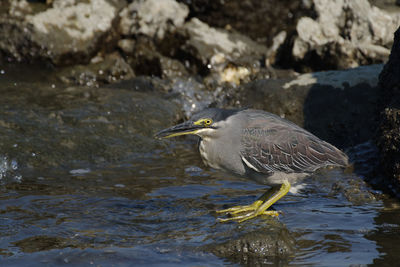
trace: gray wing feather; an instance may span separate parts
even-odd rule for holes
[[[241,156],[256,169],[260,172],[264,173],[283,172],[289,173],[296,172],[312,172],[319,168],[331,165],[340,166],[346,166],[348,162],[347,156],[341,151],[335,147],[294,124],[275,116],[267,117],[264,115],[254,118],[250,118],[248,125],[243,131],[241,140],[242,144],[241,151]]]

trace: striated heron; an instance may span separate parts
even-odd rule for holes
[[[225,109],[209,108],[196,114],[189,120],[185,122],[161,131],[155,135],[159,138],[167,138],[184,135],[196,135],[200,137],[199,150],[204,163],[209,167],[252,179],[259,183],[271,186],[271,188],[253,203],[245,206],[239,206],[217,211],[219,213],[229,213],[231,217],[218,220],[223,221],[235,220],[241,222],[262,215],[278,216],[278,211],[266,210],[277,201],[289,192],[292,183],[298,183],[309,174],[322,167],[333,166],[345,167],[348,163],[348,158],[343,152],[293,123],[268,112],[253,109],[229,110]]]

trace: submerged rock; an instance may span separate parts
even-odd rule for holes
[[[242,264],[248,266],[263,266],[271,262],[275,263],[279,266],[290,261],[290,257],[294,255],[295,251],[295,239],[283,225],[276,221],[269,220],[264,225],[264,226],[252,231],[247,231],[247,229],[241,229],[236,233],[231,233],[231,236],[225,241],[206,246],[205,250],[209,251],[216,255],[216,256],[224,258],[232,262]],[[226,231],[224,235],[228,234]]]

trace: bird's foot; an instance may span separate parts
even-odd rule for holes
[[[239,223],[256,217],[262,215],[266,215],[274,217],[280,216],[278,211],[272,211],[268,210],[264,211],[253,210],[242,215],[238,215],[238,213],[229,213],[233,217],[229,218],[218,218],[218,221],[221,222],[235,221],[239,222]]]
[[[218,213],[228,213],[233,215],[236,214],[248,211],[256,211],[263,202],[264,201],[258,200],[254,202],[251,205],[237,206],[226,209],[215,211]]]
[[[279,187],[273,187],[262,195],[262,196],[250,205],[242,206],[237,206],[230,208],[222,210],[217,211],[217,213],[226,213],[230,215],[230,218],[218,218],[219,222],[235,221],[242,222],[256,217],[262,215],[266,215],[275,217],[279,216],[279,212],[267,210],[270,207],[283,196],[286,195],[290,188],[290,183],[286,181]]]
[[[250,205],[240,206],[236,206],[231,208],[215,211],[218,213],[226,213],[233,217],[227,218],[219,218],[218,221],[220,222],[235,221],[242,222],[251,219],[260,215],[266,215],[276,217],[280,214],[276,211],[264,210],[264,211],[259,209],[260,207],[263,203],[263,201],[259,200],[257,200]]]

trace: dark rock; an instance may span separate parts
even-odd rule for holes
[[[62,70],[58,75],[59,79],[66,84],[93,86],[98,87],[102,85],[116,82],[122,80],[132,79],[135,75],[131,68],[119,54],[118,52],[113,52],[115,53],[105,55],[104,58],[100,56],[92,59],[92,62],[96,62],[86,65],[76,65],[71,67],[67,67]]]
[[[293,1],[289,0],[280,1],[236,0],[223,1],[205,0],[179,0],[189,6],[190,11],[189,18],[195,17],[212,27],[236,31],[266,46],[272,46],[273,38],[281,32],[290,32],[294,31],[297,20],[302,16],[307,15],[312,16],[309,8],[300,0]]]
[[[215,101],[215,97],[213,93],[209,91],[207,91],[204,85],[192,77],[182,79],[178,78],[173,80],[171,84],[169,94],[177,96],[177,99],[182,107],[185,115],[188,118],[195,113],[202,110],[206,108]]]
[[[130,44],[133,47],[125,47],[124,54],[128,64],[132,67],[136,75],[143,75],[161,77],[162,75],[161,58],[162,56],[158,53],[156,48],[152,40],[144,36],[142,36],[137,38],[135,42]]]
[[[380,124],[377,137],[377,144],[381,154],[381,163],[385,177],[387,177],[384,182],[398,194],[400,194],[400,27],[396,32],[392,49],[389,60],[385,66],[379,77],[379,83],[381,87],[382,103],[382,111],[380,117]]]
[[[210,245],[205,248],[205,250],[209,251],[219,257],[222,257],[232,262],[248,266],[263,266],[267,264],[275,263],[279,266],[284,263],[288,263],[291,256],[293,256],[295,252],[295,241],[286,228],[281,225],[277,222],[273,222],[270,219],[265,226],[250,232],[234,237],[235,233],[226,241],[219,243]],[[243,232],[242,228],[239,232]]]

